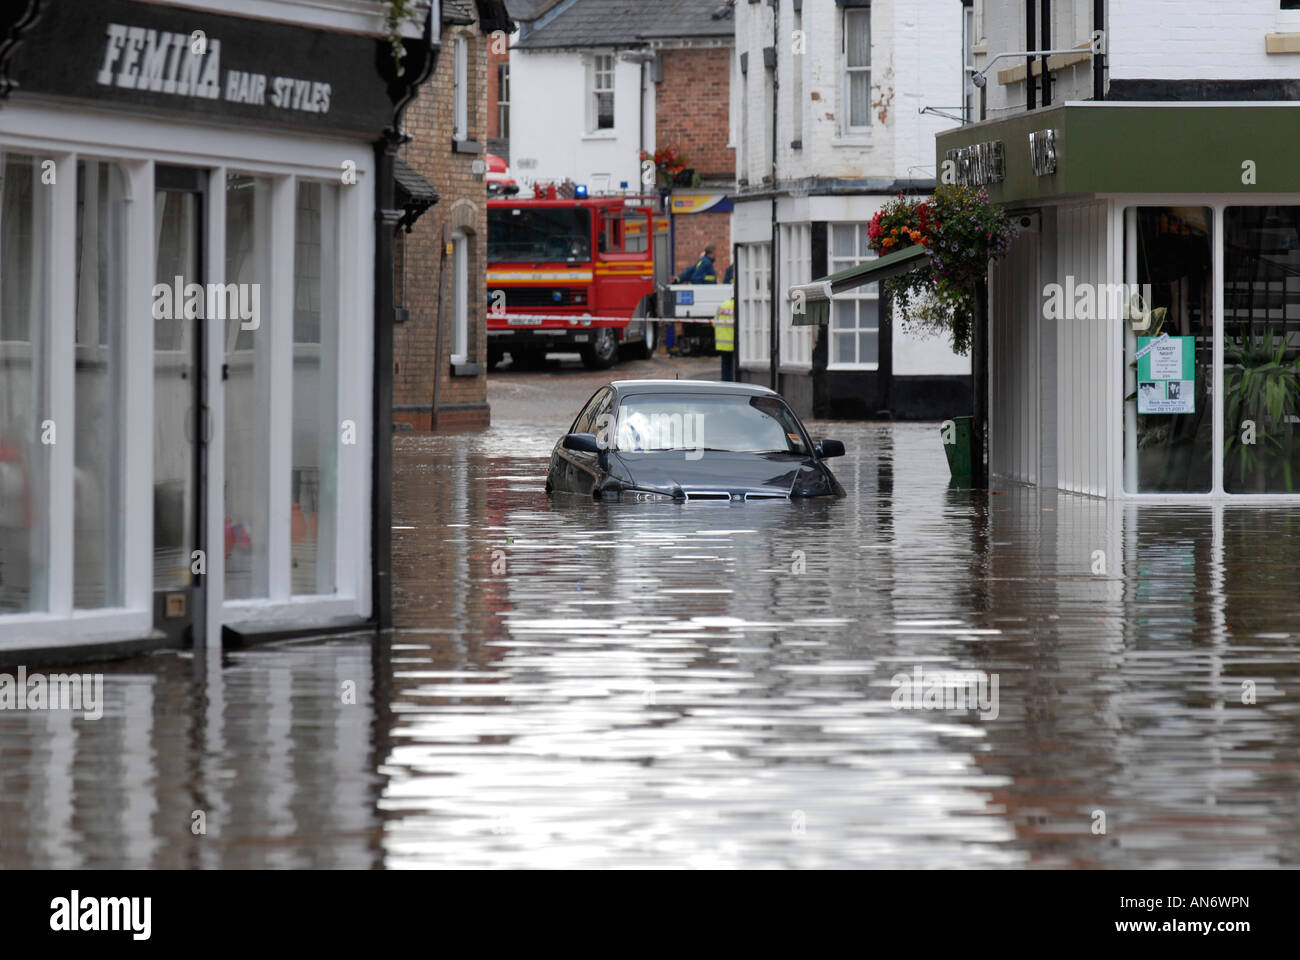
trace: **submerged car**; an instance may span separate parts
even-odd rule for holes
[[[552,452],[546,484],[546,492],[575,494],[599,500],[648,501],[750,501],[844,496],[844,491],[824,461],[845,454],[842,442],[835,440],[812,441],[799,419],[777,392],[755,385],[684,380],[619,380],[602,387],[590,398]]]

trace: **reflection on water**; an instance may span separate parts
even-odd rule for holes
[[[1290,599],[1300,556],[1300,510],[1126,506],[1012,487],[985,499],[946,489],[946,465],[932,426],[818,425],[850,448],[836,468],[848,498],[796,504],[602,504],[546,498],[540,488],[554,429],[513,423],[481,436],[399,439],[395,543],[398,622],[390,647],[356,640],[299,643],[233,654],[216,677],[173,655],[118,666],[108,677],[105,719],[0,713],[0,864],[11,865],[247,866],[933,866],[1246,867],[1299,864],[1300,630]],[[1000,680],[997,719],[969,710],[894,710],[892,677],[969,671]],[[207,836],[192,836],[191,816],[207,810]],[[355,680],[356,704],[339,694]]]

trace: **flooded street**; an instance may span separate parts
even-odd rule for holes
[[[810,434],[843,440],[849,454],[831,464],[848,497],[807,503],[623,504],[547,497],[542,488],[549,450],[604,375],[557,368],[492,376],[493,428],[468,436],[398,435],[394,522],[396,628],[389,646],[346,636],[230,652],[218,671],[187,655],[167,654],[106,667],[103,719],[59,713],[0,713],[0,867],[929,867],[1252,868],[1300,865],[1300,619],[1293,599],[1300,562],[1300,509],[1124,505],[1006,486],[987,497],[951,488],[935,424],[808,423]],[[900,680],[958,674],[980,677],[995,701],[945,709],[918,694],[910,710],[896,705]],[[715,361],[651,361],[618,368],[617,375],[713,374]]]

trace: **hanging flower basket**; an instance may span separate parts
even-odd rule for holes
[[[990,203],[986,191],[972,187],[939,185],[930,201],[918,201],[901,195],[875,214],[868,228],[868,243],[881,256],[920,243],[931,255],[925,266],[882,282],[905,329],[926,334],[947,334],[956,353],[963,355],[969,353],[976,281],[987,278],[988,265],[1005,255],[1017,233],[1004,211]]]
[[[656,185],[661,188],[669,188],[677,183],[677,178],[687,170],[687,162],[677,150],[670,148],[662,148],[651,154],[647,151],[641,151],[640,158],[643,162],[650,161],[654,164],[656,175]]]

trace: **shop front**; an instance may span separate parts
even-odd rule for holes
[[[385,615],[388,577],[388,429],[391,399],[391,289],[392,169],[401,107],[426,75],[437,49],[412,26],[403,78],[368,17],[295,5],[291,17],[265,3],[267,19],[132,0],[33,2],[9,14],[0,106],[0,661],[15,662],[84,658],[374,625]]]
[[[1300,105],[1292,103],[1105,103],[1071,103],[953,130],[938,136],[937,165],[947,181],[980,185],[1014,217],[1021,231],[1009,254],[991,269],[989,279],[989,466],[994,477],[1113,499],[1289,500],[1300,493],[1300,165]]]

